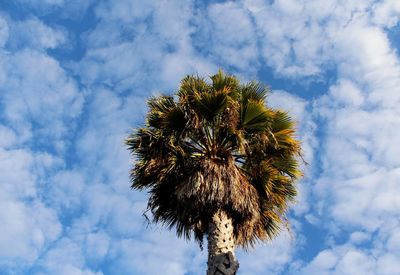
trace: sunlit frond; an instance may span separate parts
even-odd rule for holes
[[[277,111],[276,111],[271,122],[271,131],[274,132],[278,132],[283,130],[292,129],[293,129],[294,125],[294,123],[287,112],[284,112],[279,110]]]
[[[212,84],[212,91],[229,93],[231,92],[238,86],[239,82],[235,77],[228,75],[224,74],[220,69],[217,74],[213,76],[211,76]]]
[[[226,94],[222,92],[216,92],[214,93],[205,93],[201,95],[202,96],[198,98],[196,102],[197,110],[200,116],[204,117],[207,121],[211,121],[219,114],[225,109],[228,103],[228,98]]]
[[[270,114],[262,102],[248,101],[247,103],[241,106],[241,125],[239,126],[246,130],[253,131],[265,131],[271,118],[270,119]]]
[[[241,87],[240,94],[241,92],[241,98],[242,104],[246,104],[249,100],[257,102],[265,103],[266,98],[268,93],[269,93],[269,88],[265,86],[263,86],[259,83],[254,81],[251,81],[251,82]]]

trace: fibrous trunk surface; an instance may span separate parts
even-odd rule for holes
[[[236,274],[239,264],[236,259],[234,254],[235,242],[233,232],[233,228],[232,219],[222,210],[218,210],[213,214],[212,220],[209,224],[208,237],[208,268],[207,275],[232,275]]]

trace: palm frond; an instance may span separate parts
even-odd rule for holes
[[[204,117],[207,121],[211,121],[219,114],[225,109],[228,103],[228,99],[226,94],[222,92],[218,92],[214,93],[205,93],[199,98],[198,99],[196,103],[198,110],[199,114]]]
[[[164,122],[164,119],[167,114],[175,107],[175,103],[173,97],[169,96],[161,96],[157,97],[153,97],[148,100],[149,111],[147,117],[147,122],[150,127],[159,128],[161,128]]]
[[[271,131],[274,132],[278,132],[283,130],[292,129],[293,129],[294,125],[294,123],[287,112],[284,112],[279,110],[277,111],[276,111],[271,122]]]
[[[266,129],[270,120],[270,113],[267,111],[262,102],[250,101],[241,108],[241,123],[240,127],[247,130],[258,131],[262,131]]]
[[[238,85],[239,84],[238,80],[234,77],[229,75],[225,75],[222,70],[219,70],[218,73],[212,76],[211,77],[213,90],[217,92],[221,92],[228,93],[232,92]]]
[[[198,76],[186,76],[181,82],[180,88],[178,94],[178,95],[181,99],[187,97],[193,96],[204,93],[209,91],[210,87],[209,86],[204,79]]]
[[[282,174],[287,175],[292,178],[299,178],[302,174],[300,170],[299,169],[299,164],[297,160],[293,157],[284,158],[280,157],[282,158],[275,158],[272,163],[272,166],[276,169]]]
[[[181,133],[184,129],[186,126],[188,122],[182,109],[178,107],[174,107],[166,114],[163,121],[163,125],[167,130],[174,131]]]
[[[250,100],[252,101],[264,103],[266,99],[267,95],[270,91],[268,87],[264,86],[263,87],[260,83],[253,81],[251,81],[251,82],[245,85],[240,89],[241,99],[242,103],[245,104]]]

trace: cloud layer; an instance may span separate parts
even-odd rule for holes
[[[306,176],[299,184],[300,195],[289,216],[292,228],[274,241],[249,252],[239,251],[240,274],[395,274],[399,270],[400,240],[400,203],[396,195],[400,192],[400,150],[396,143],[400,138],[399,86],[400,78],[399,44],[390,36],[399,30],[400,6],[397,0],[375,1],[298,1],[290,0],[268,1],[251,0],[202,3],[195,1],[84,1],[66,0],[31,1],[19,0],[0,7],[0,199],[2,230],[0,238],[0,274],[98,274],[185,274],[200,274],[205,270],[206,253],[192,243],[177,239],[174,233],[156,225],[147,225],[142,213],[146,206],[146,194],[129,190],[130,158],[122,142],[131,129],[143,123],[146,97],[162,93],[172,93],[185,74],[211,75],[220,67],[244,80],[256,78],[266,83],[285,83],[286,90],[273,90],[268,99],[270,106],[287,109],[298,122],[299,136],[303,142]]]

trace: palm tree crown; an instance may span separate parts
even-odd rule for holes
[[[176,227],[177,233],[188,238],[192,235],[202,244],[203,236],[207,233],[210,220],[215,212],[220,209],[228,213],[232,220],[235,244],[244,247],[252,246],[259,240],[268,240],[278,233],[281,225],[285,223],[285,213],[289,204],[296,196],[295,180],[302,175],[299,169],[300,144],[295,135],[294,123],[286,112],[266,107],[266,98],[269,90],[256,82],[242,84],[234,77],[219,71],[209,82],[197,76],[188,76],[183,79],[177,93],[172,96],[164,95],[151,98],[148,102],[149,108],[146,125],[134,131],[126,141],[130,151],[136,156],[136,163],[131,172],[132,187],[136,189],[147,189],[150,195],[148,205],[156,222],[161,222],[170,227]]]

